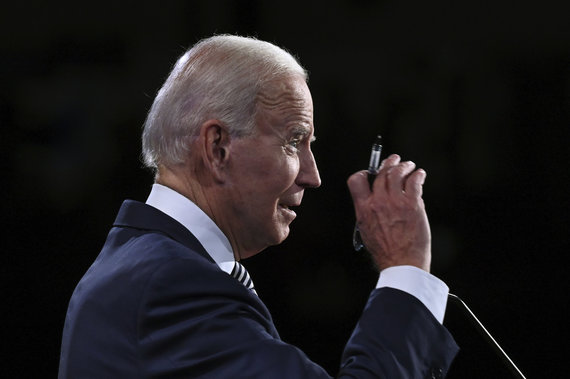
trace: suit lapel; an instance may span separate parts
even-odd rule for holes
[[[137,201],[129,200],[125,200],[121,207],[113,225],[114,227],[131,228],[162,233],[184,245],[207,259],[215,265],[215,262],[192,233],[176,220],[165,214],[152,206]],[[266,328],[269,333],[275,338],[280,339],[279,335],[273,323],[270,313],[264,304],[258,296],[254,295],[250,298],[254,300],[255,306],[267,321]]]

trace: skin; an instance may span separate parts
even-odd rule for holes
[[[367,171],[361,171],[354,174],[348,179],[348,185],[353,199],[357,221],[363,241],[379,270],[392,266],[407,265],[415,266],[429,272],[431,261],[431,237],[429,224],[422,197],[422,188],[426,175],[425,171],[421,169],[416,170],[413,162],[401,162],[400,157],[394,154],[384,160],[371,190],[367,180]]]
[[[218,120],[208,120],[202,125],[199,138],[193,143],[191,155],[185,164],[173,168],[159,167],[157,182],[173,188],[193,201],[212,218],[228,238],[233,249],[236,259],[246,258],[256,254],[269,246],[281,243],[289,235],[289,226],[296,216],[292,208],[301,205],[304,189],[319,187],[321,182],[316,164],[310,146],[314,134],[313,117],[313,104],[308,87],[302,77],[290,77],[274,83],[259,96],[255,130],[251,136],[236,138],[231,137],[226,127]]]
[[[205,121],[201,126],[199,136],[192,144],[189,155],[185,163],[173,167],[159,166],[156,181],[177,191],[193,201],[217,224],[230,241],[236,260],[253,256],[269,246],[281,243],[289,235],[289,226],[296,216],[291,207],[300,206],[305,188],[317,188],[321,182],[310,144],[314,140],[313,105],[309,90],[303,78],[294,76],[274,82],[259,95],[255,129],[252,135],[236,138],[230,136],[227,126],[215,119]],[[431,260],[431,242],[430,229],[421,195],[426,173],[411,162],[401,162],[399,155],[393,155],[384,160],[371,190],[366,171],[357,172],[348,179],[348,185],[353,199],[357,220],[363,241],[379,270],[397,265],[413,265],[429,272]]]

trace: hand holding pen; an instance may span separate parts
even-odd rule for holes
[[[347,181],[354,203],[357,220],[354,231],[353,242],[355,249],[359,250],[366,245],[379,271],[392,266],[411,265],[429,271],[431,259],[431,233],[422,197],[422,188],[426,175],[425,171],[421,169],[416,170],[413,162],[401,162],[400,157],[394,154],[385,159],[379,167],[381,147],[379,135],[373,145],[368,170],[355,173]],[[449,293],[449,299],[463,309],[468,318],[491,346],[514,376],[525,379],[523,374],[468,307],[458,296]]]
[[[392,266],[403,265],[411,265],[429,271],[431,260],[431,237],[429,225],[422,197],[422,188],[426,175],[425,170],[417,169],[413,162],[401,162],[400,157],[394,154],[383,161],[375,177],[368,171],[361,171],[354,174],[348,179],[348,185],[353,199],[357,221],[355,231],[355,235],[371,254],[379,270]],[[374,177],[372,189],[368,180],[370,176]]]

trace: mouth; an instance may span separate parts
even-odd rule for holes
[[[279,204],[278,207],[280,210],[287,214],[288,214],[294,218],[296,217],[296,215],[295,211],[292,210],[291,207],[295,207],[299,205],[295,205]]]

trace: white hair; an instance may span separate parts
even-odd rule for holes
[[[199,135],[200,126],[207,120],[218,119],[229,131],[231,136],[240,137],[250,134],[255,126],[256,105],[259,94],[269,86],[271,81],[297,75],[307,81],[307,72],[291,54],[273,44],[252,38],[229,35],[218,35],[200,41],[179,58],[155,99],[146,119],[142,136],[143,159],[146,166],[157,169],[159,165],[174,165],[182,163],[186,160],[192,140]]]

